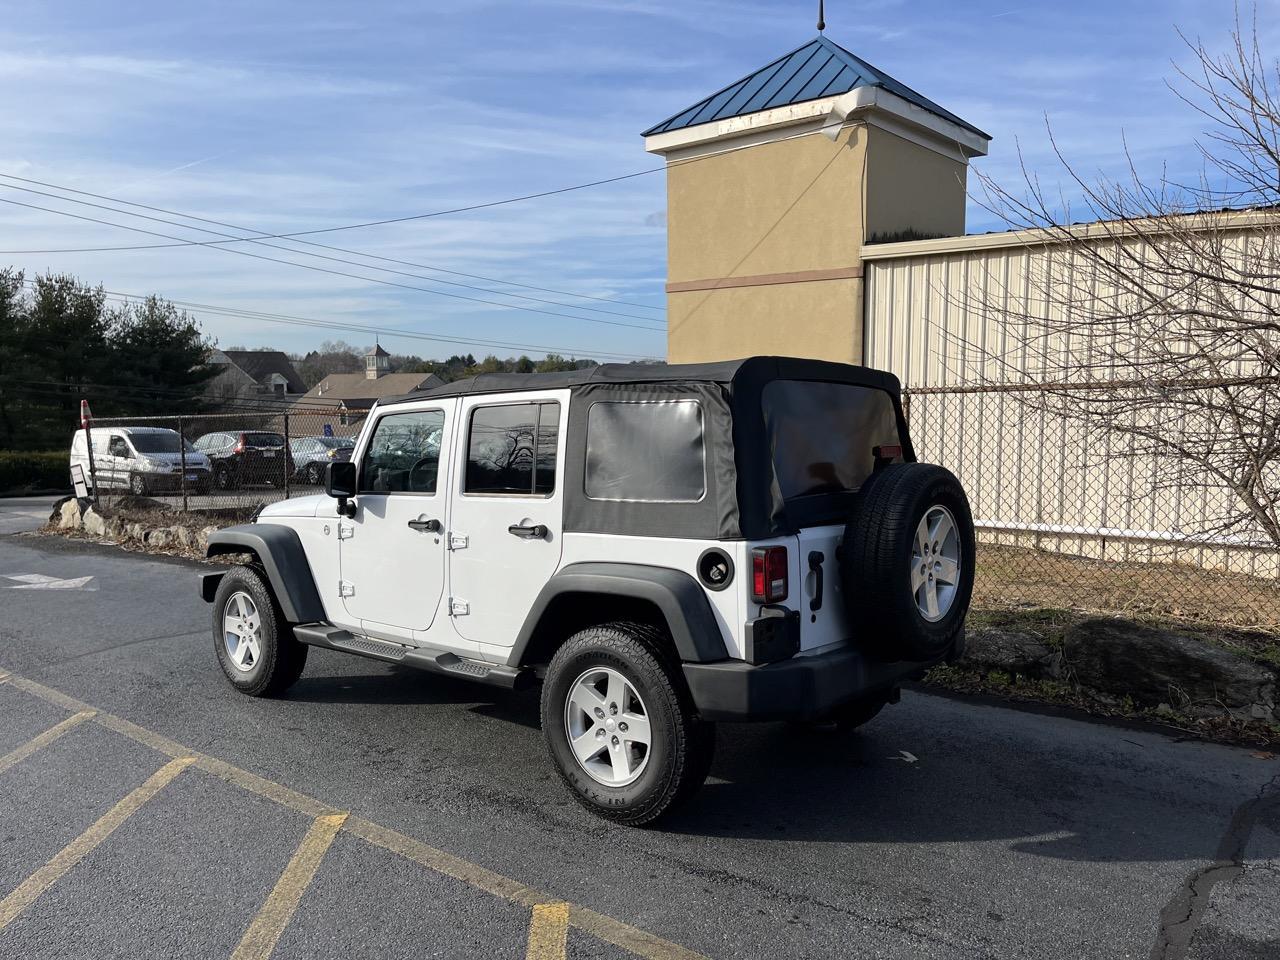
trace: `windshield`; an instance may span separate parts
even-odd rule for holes
[[[318,442],[328,448],[332,449],[349,448],[354,447],[354,440],[350,438],[332,437],[321,437],[317,438]]]
[[[172,431],[153,433],[138,433],[130,434],[129,438],[135,450],[142,454],[171,453],[180,453],[179,435]],[[194,449],[189,442],[183,441],[183,445],[188,452],[194,452]]]
[[[763,389],[762,401],[777,482],[784,500],[827,493],[838,493],[857,490],[874,469],[874,447],[900,445],[895,407],[889,392],[858,385],[810,381],[776,380]]]

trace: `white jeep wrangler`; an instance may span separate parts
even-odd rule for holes
[[[253,523],[219,531],[209,541],[208,554],[250,554],[251,562],[202,577],[201,594],[211,604],[215,654],[229,682],[251,696],[279,694],[300,678],[310,645],[510,688],[541,680],[541,720],[550,757],[573,795],[600,816],[635,825],[653,821],[698,789],[711,765],[716,720],[817,720],[855,727],[896,699],[899,681],[960,653],[974,570],[974,533],[967,496],[950,471],[915,462],[894,376],[865,368],[809,360],[759,357],[700,365],[607,365],[570,373],[480,376],[378,403],[365,424],[350,463],[329,464],[327,494],[289,499],[265,507]]]

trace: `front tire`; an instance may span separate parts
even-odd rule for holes
[[[247,695],[257,697],[278,695],[294,684],[303,673],[309,648],[295,639],[270,588],[260,573],[251,566],[233,567],[222,579],[214,598],[212,626],[215,655],[224,674],[233,687]]]
[[[692,796],[706,777],[714,752],[714,726],[698,717],[677,665],[665,654],[662,635],[651,627],[629,623],[613,623],[588,628],[571,637],[556,653],[548,667],[541,697],[542,726],[550,757],[574,798],[598,816],[635,827],[656,821]]]

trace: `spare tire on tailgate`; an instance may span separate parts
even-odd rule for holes
[[[949,470],[930,464],[898,463],[878,469],[860,488],[852,517],[847,522],[840,554],[843,593],[855,643],[882,661],[933,661],[959,650],[974,578],[975,542],[973,522],[967,497],[958,479]]]

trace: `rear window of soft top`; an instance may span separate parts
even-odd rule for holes
[[[874,470],[874,447],[901,445],[893,397],[885,390],[853,384],[794,380],[776,380],[766,385],[761,399],[777,483],[784,500],[815,495],[856,491]]]

